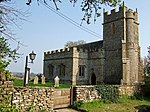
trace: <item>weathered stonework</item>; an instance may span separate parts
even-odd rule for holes
[[[54,109],[59,108],[67,107],[73,104],[74,101],[77,101],[90,102],[94,100],[101,99],[101,95],[98,92],[96,88],[96,86],[88,85],[90,86],[73,86],[72,89],[66,88],[68,89],[56,89],[49,87],[13,87],[13,82],[11,81],[0,81],[0,103],[4,103],[4,97],[10,95],[6,101],[12,105],[12,104],[21,109],[22,112],[24,112],[28,111],[29,108],[33,108],[34,111],[38,111],[44,109],[48,111],[53,112]],[[118,88],[119,94],[120,96],[124,95],[133,96],[134,94],[135,93],[140,91],[140,86],[136,85],[116,85]]]
[[[60,79],[60,83],[68,83],[74,85],[79,84],[77,85],[86,84],[92,84],[92,75],[94,75],[96,77],[94,81],[95,81],[95,84],[100,84],[102,81],[102,62],[101,62],[103,57],[102,56],[102,41],[97,41],[99,42],[95,42],[88,44],[86,44],[70,48],[67,48],[63,50],[59,50],[49,52],[45,52],[44,57],[44,73],[48,81],[49,81],[53,82],[55,77],[58,76]],[[65,74],[61,75],[59,73],[59,65],[61,65],[61,64],[65,65]],[[83,66],[85,67],[84,74],[85,75],[81,76],[79,74],[79,66]],[[53,65],[53,74],[52,76],[49,72],[49,65]]]
[[[126,95],[131,96],[135,95],[135,93],[139,93],[141,90],[141,86],[139,85],[120,85],[118,86],[119,88],[118,87],[119,93],[120,96]]]
[[[139,83],[140,78],[139,77],[144,74],[139,72],[140,70],[139,65],[141,65],[140,59],[141,61],[140,52],[139,39],[138,24],[139,26],[138,19],[138,15],[137,11],[134,11],[125,7],[120,7],[118,12],[117,12],[114,10],[111,11],[111,14],[105,13],[104,14],[104,22],[103,24],[104,28],[103,32],[104,38],[104,43],[103,45],[105,53],[105,62],[104,68],[105,68],[104,72],[105,76],[104,81],[106,83],[113,83],[120,84],[122,78],[124,84],[130,84]],[[115,31],[112,30],[116,29],[115,30]]]
[[[53,88],[45,87],[14,87],[14,92],[12,102],[12,104],[17,105],[15,106],[21,108],[21,110],[26,111],[28,110],[25,110],[31,107],[33,107],[33,108],[35,111],[45,109],[49,111],[53,110],[53,98],[52,100],[54,90]]]
[[[73,101],[77,101],[90,102],[94,100],[102,99],[101,98],[101,94],[100,96],[97,90],[96,91],[96,86],[76,86],[72,87],[74,88],[74,94],[73,99],[74,97]],[[134,85],[116,85],[118,88],[119,96],[123,96],[125,95],[129,96],[133,96],[135,93],[140,91],[140,86]]]
[[[62,107],[66,107],[70,106],[70,89],[56,89],[49,87],[14,87],[13,85],[13,81],[0,81],[0,104],[4,104],[5,106],[5,103],[11,105],[15,105],[17,109],[18,108],[21,109],[21,112],[25,112],[29,111],[29,108],[33,109],[33,111],[37,111],[35,112],[42,110],[46,110],[50,112],[53,112],[54,109]]]
[[[4,101],[12,103],[11,102],[11,98],[14,90],[13,86],[13,82],[11,81],[0,81],[0,103],[4,103]],[[10,96],[8,97],[4,98],[6,97],[4,96]]]
[[[73,86],[74,92],[74,94],[73,101],[77,101],[90,102],[94,100],[101,99],[101,96],[99,96],[97,91],[95,87],[96,86],[75,86],[74,88]]]
[[[106,12],[104,13],[103,34],[103,41],[99,41],[82,45],[72,47],[58,50],[54,51],[49,51],[44,53],[44,71],[43,71],[45,75],[47,80],[52,82],[54,81],[54,77],[58,76],[60,79],[60,83],[69,83],[73,85],[90,84],[94,85],[102,83],[102,82],[110,84],[118,84],[122,83],[126,85],[131,85],[142,82],[143,78],[143,74],[142,70],[143,70],[140,53],[139,39],[138,22],[138,12],[127,8],[128,7],[119,7],[119,11],[111,10],[111,13]],[[80,76],[80,66],[83,66],[82,69],[84,68],[84,75]],[[62,69],[58,69],[62,64],[64,68],[63,75],[60,73]]]

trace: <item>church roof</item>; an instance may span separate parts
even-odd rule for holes
[[[96,41],[94,42],[88,43],[76,46],[75,47],[89,49],[98,48],[102,48],[103,46],[103,41]]]

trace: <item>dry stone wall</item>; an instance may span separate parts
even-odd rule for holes
[[[0,81],[0,103],[4,103],[4,101],[12,103],[11,102],[11,98],[14,88],[13,87],[13,82],[11,81]],[[11,97],[7,97],[8,96],[9,96]]]
[[[101,99],[101,94],[100,96],[97,90],[96,91],[96,86],[74,86],[73,93],[74,91],[74,101],[77,101],[90,102],[94,100]],[[138,85],[116,85],[118,88],[119,96],[127,95],[129,96],[133,96],[134,94],[135,93],[140,91],[140,86]]]
[[[25,111],[30,108],[34,108],[34,110],[40,110],[44,109],[49,110],[47,111],[53,110],[53,98],[52,98],[54,90],[53,88],[45,87],[14,87],[14,91],[12,103],[18,107]]]
[[[119,92],[120,97],[121,96],[125,95],[132,96],[136,93],[141,91],[141,86],[139,85],[121,85],[117,86],[120,88],[118,88]]]
[[[13,85],[13,81],[0,81],[0,101],[1,105],[2,103],[6,104],[5,103],[12,105],[15,105],[16,107],[21,109],[22,112],[25,112],[29,110],[30,109],[34,109],[34,111],[43,110],[52,111],[54,106],[54,100],[53,98],[54,88],[46,87],[14,87]]]
[[[98,95],[98,93],[95,87],[96,86],[75,86],[74,89],[74,101],[81,101],[86,102],[90,102],[94,100],[102,98]]]
[[[44,109],[48,111],[53,111],[54,107],[56,106],[55,103],[57,103],[55,97],[57,97],[56,91],[54,88],[48,87],[13,87],[13,82],[11,81],[0,81],[0,103],[5,103],[3,102],[4,97],[9,95],[11,97],[8,97],[7,102],[11,103],[9,104],[13,104],[17,107],[21,108],[22,111],[28,111],[30,107],[36,111]],[[85,86],[73,86],[73,89],[70,97],[73,98],[73,101],[77,101],[90,102],[97,99],[101,99],[101,95],[98,92],[96,88],[96,86],[89,85],[87,86],[83,85]],[[128,95],[130,96],[134,95],[135,92],[139,92],[140,90],[140,86],[136,85],[116,85],[118,88],[119,94],[120,96],[124,95]],[[60,92],[57,93],[59,94],[64,94],[64,91]],[[63,99],[62,97],[63,102],[66,102],[67,99]],[[70,101],[68,98],[68,102]],[[66,97],[68,97],[67,95]],[[66,92],[65,93],[66,95]],[[72,102],[72,99],[71,100]]]

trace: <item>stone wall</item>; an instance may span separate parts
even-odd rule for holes
[[[14,87],[13,85],[13,81],[0,81],[0,104],[5,106],[6,105],[14,105],[17,107],[15,108],[20,108],[22,112],[30,111],[28,110],[30,109],[34,109],[34,111],[43,110],[51,111],[56,107],[54,107],[56,103],[56,96],[59,94],[57,93],[56,93],[58,90],[53,89],[55,88],[47,87]],[[59,89],[59,93],[60,94],[64,95],[65,94],[64,90]],[[62,99],[59,100],[58,97],[57,100],[58,100],[61,102]],[[68,94],[70,95],[69,92]]]
[[[73,89],[73,94],[74,92],[73,97],[74,98],[73,101],[77,101],[90,102],[94,100],[102,98],[99,96],[98,97],[98,93],[95,87],[96,86],[74,86]]]
[[[124,95],[133,96],[135,93],[140,92],[141,88],[141,86],[139,85],[119,85],[118,88],[119,86],[118,91],[119,89],[119,94],[120,96]]]
[[[53,88],[45,87],[14,87],[14,91],[12,103],[13,104],[25,111],[30,108],[34,108],[34,110],[40,110],[45,109],[49,111],[49,110],[53,110],[53,98],[52,98],[54,90]]]
[[[77,101],[90,102],[97,99],[101,99],[101,94],[100,96],[97,90],[96,91],[96,86],[74,86],[74,90],[73,88],[74,94],[74,99],[72,100]],[[131,96],[135,95],[134,94],[134,93],[139,92],[140,88],[140,86],[128,85],[115,85],[118,87],[119,95],[120,96],[126,95]]]
[[[40,110],[43,110],[52,111],[57,108],[60,107],[66,107],[70,106],[70,90],[69,88],[65,89],[57,89],[50,87],[14,87],[13,85],[13,81],[0,81],[0,104],[6,106],[4,105],[9,105],[9,106],[11,109],[10,105],[13,105],[17,108],[21,109],[22,112],[26,112],[30,110],[30,109],[35,111],[36,112]]]
[[[0,81],[0,103],[4,103],[4,101],[12,103],[11,102],[12,94],[14,89],[13,86],[13,82],[11,81]],[[10,97],[7,97],[8,96]]]
[[[35,111],[45,109],[49,111],[52,111],[57,105],[55,104],[59,104],[59,106],[61,106],[67,103],[67,106],[71,105],[68,103],[73,100],[73,101],[77,101],[90,102],[97,99],[101,99],[101,96],[96,88],[96,86],[89,85],[87,86],[73,86],[73,89],[71,93],[69,89],[67,90],[63,89],[55,90],[54,88],[48,87],[13,87],[13,82],[11,81],[0,81],[0,103],[4,103],[4,100],[5,96],[10,96],[5,101],[10,104],[14,104],[17,107],[21,108],[22,111],[28,111],[29,108],[31,108],[35,110]],[[120,96],[125,95],[131,96],[134,95],[135,92],[139,92],[140,90],[140,86],[130,85],[116,85],[116,87],[118,87],[119,94]],[[63,98],[62,96],[66,95]],[[59,98],[60,96],[60,99],[57,98]],[[70,98],[72,99],[69,99]]]

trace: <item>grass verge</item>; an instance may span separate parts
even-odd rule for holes
[[[47,82],[44,84],[38,83],[40,84],[35,84],[31,81],[32,82],[29,82],[28,86],[33,86],[46,87],[54,87],[54,83],[48,82]],[[12,85],[17,86],[23,86],[23,80],[14,79],[13,83],[14,81],[14,84]],[[72,86],[69,84],[60,84],[60,86],[56,88],[70,88]]]
[[[104,102],[100,100],[96,100],[92,102],[86,103],[81,104],[79,107],[76,108],[80,110],[85,110],[87,112],[136,112],[138,110],[141,112],[150,112],[150,100],[148,99],[138,100],[125,97],[121,97],[123,98],[120,98],[118,103],[104,103]],[[146,110],[143,110],[144,109]]]

